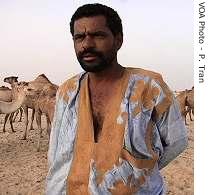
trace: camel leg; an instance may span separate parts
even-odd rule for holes
[[[185,125],[188,125],[186,119],[186,118],[188,111],[186,108],[184,111],[184,115]]]
[[[13,116],[13,121],[14,123],[19,112],[19,108],[15,113],[14,118]]]
[[[31,120],[30,130],[34,130],[33,125],[34,117],[35,113],[35,109],[32,109],[32,113]]]
[[[3,132],[5,133],[6,131],[5,132],[6,123],[10,114],[6,114],[4,120]]]
[[[191,121],[193,121],[191,114],[192,116],[192,112],[191,108],[189,112],[190,120]]]
[[[193,120],[191,116],[192,108],[188,106],[186,112],[186,114],[189,114],[190,120],[190,121],[194,121]]]
[[[48,116],[46,116],[47,122],[47,130],[48,136],[50,136],[51,128],[51,124],[50,120]]]
[[[13,127],[13,119],[14,113],[15,112],[11,113],[9,119],[12,131],[12,132],[16,132],[15,131]]]
[[[41,124],[41,113],[38,111],[35,112],[36,116],[36,120],[39,132],[39,135],[37,147],[37,152],[41,151],[40,150],[40,143],[42,135],[41,137],[42,133]]]
[[[23,109],[21,106],[19,110],[20,112],[20,117],[18,121],[19,122],[21,122],[22,121]]]
[[[24,106],[23,108],[25,116],[24,118],[25,124],[25,130],[24,134],[22,138],[24,140],[26,140],[27,134],[28,120],[28,108]]]
[[[0,123],[2,124],[3,122],[1,119]],[[0,114],[1,116],[1,112]]]
[[[185,117],[185,125],[189,125],[188,124],[186,120],[186,115]]]

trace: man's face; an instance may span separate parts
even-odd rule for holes
[[[107,68],[111,65],[117,54],[117,50],[119,49],[119,42],[117,38],[113,36],[112,32],[110,30],[106,25],[106,20],[104,16],[95,16],[93,17],[86,17],[76,20],[74,24],[74,34],[73,38],[74,42],[74,46],[77,58],[81,66],[85,71],[90,72],[98,72],[103,70]]]

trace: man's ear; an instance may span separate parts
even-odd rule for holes
[[[115,41],[116,45],[116,47],[118,51],[121,47],[123,42],[123,37],[121,33],[117,34],[115,37],[115,39],[116,43]]]

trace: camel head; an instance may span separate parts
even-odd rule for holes
[[[14,76],[12,76],[4,78],[4,82],[11,84],[19,82],[18,81],[18,77]]]
[[[26,97],[26,95],[28,95],[32,89],[30,88],[27,82],[21,82],[19,83],[14,83],[13,86],[13,97],[11,102],[0,101],[0,113],[3,113],[8,114],[14,112],[21,107]]]
[[[29,82],[26,82],[22,81],[24,82],[19,82],[14,84],[14,97],[23,96],[25,97],[26,96],[31,94],[34,90],[33,87],[32,89],[30,85],[29,87]]]
[[[4,86],[0,86],[0,90],[10,90],[10,88]]]

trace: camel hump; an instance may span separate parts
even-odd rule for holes
[[[46,82],[51,83],[48,78],[47,78],[45,74],[42,74],[38,75],[38,77],[33,81],[38,82]]]

